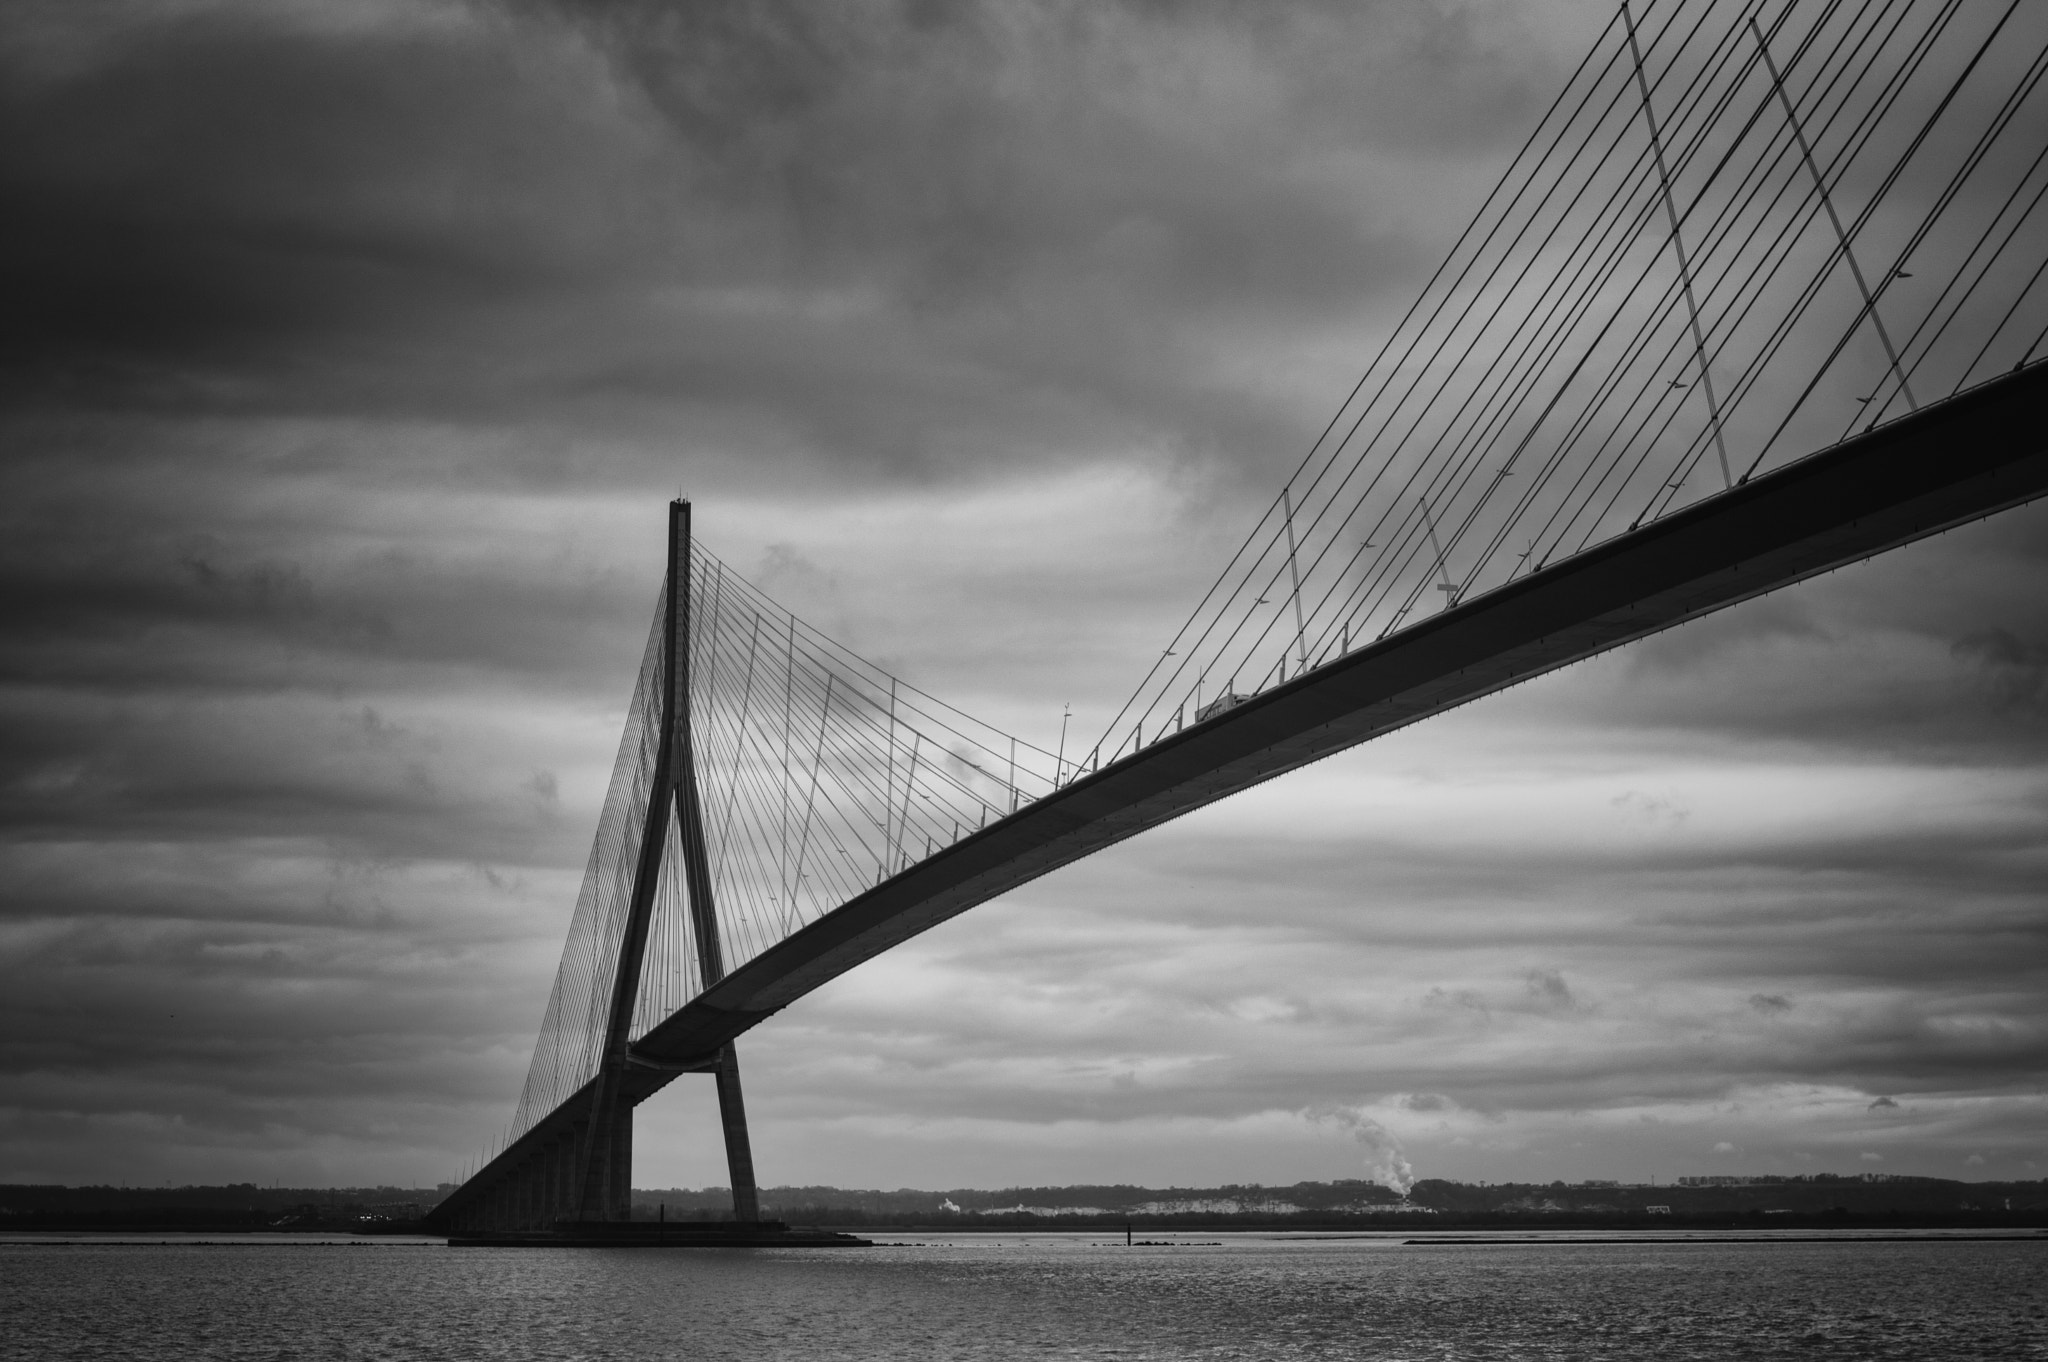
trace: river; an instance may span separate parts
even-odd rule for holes
[[[213,1240],[0,1237],[0,1359],[64,1359],[691,1359],[1370,1359],[1376,1362],[1465,1359],[1949,1359],[2048,1358],[2048,1238],[1996,1241],[1737,1242],[1709,1235],[1687,1243],[1413,1243],[1401,1237],[1335,1238],[1268,1234],[1154,1235],[1168,1245],[1132,1247],[1102,1235],[877,1235],[874,1249],[800,1250],[630,1249],[625,1250],[451,1249],[435,1241],[223,1236]]]

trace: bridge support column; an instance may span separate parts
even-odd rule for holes
[[[610,1219],[627,1220],[632,1219],[631,1188],[634,1110],[635,1104],[622,1098],[618,1102],[612,1126],[612,1142],[609,1167],[610,1181],[608,1200],[611,1210]]]
[[[579,1176],[581,1169],[579,1155],[583,1145],[584,1133],[583,1123],[579,1122],[572,1125],[569,1132],[558,1145],[559,1155],[556,1219],[569,1219],[576,1215],[581,1191]]]
[[[717,1092],[726,1149],[736,1221],[746,1223],[760,1220],[759,1203],[735,1046],[729,1041],[722,1049],[716,1073]]]
[[[590,1120],[583,1132],[580,1186],[573,1214],[580,1221],[629,1220],[633,1105],[620,1094],[616,1080],[608,1082],[601,1076]]]
[[[556,1140],[550,1147],[548,1157],[548,1176],[549,1196],[543,1219],[543,1228],[571,1214],[573,1201],[574,1133]]]

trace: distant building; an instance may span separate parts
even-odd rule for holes
[[[1655,1204],[1646,1206],[1645,1210],[1647,1214],[1658,1215],[1658,1214],[1667,1215],[1672,1214],[1670,1205]]]

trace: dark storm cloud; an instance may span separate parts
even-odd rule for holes
[[[1285,333],[1344,317],[1429,263],[1412,232],[1436,216],[1425,204],[1354,201],[1330,166],[1487,150],[1546,78],[1424,9],[1301,11],[1288,22],[1098,6],[968,7],[932,17],[894,7],[729,5],[385,12],[380,23],[322,25],[295,11],[215,10],[94,27],[71,66],[16,83],[7,109],[10,330],[1,340],[24,400],[238,411],[395,411],[611,421],[680,410],[729,441],[779,440],[837,466],[862,457],[881,469],[1073,456],[1091,435],[1291,457],[1303,423],[1282,391],[1252,403],[1198,379],[1219,326]],[[1426,82],[1463,88],[1460,118],[1412,116],[1415,87]]]
[[[207,381],[246,389],[285,379],[311,341],[326,349],[394,329],[387,314],[414,290],[447,291],[467,275],[481,294],[516,285],[525,270],[481,271],[486,250],[507,240],[501,226],[465,255],[450,249],[462,240],[454,213],[434,213],[434,140],[448,163],[463,149],[461,137],[435,137],[451,114],[475,120],[474,102],[437,98],[450,82],[487,97],[491,63],[423,35],[312,35],[281,14],[131,14],[131,22],[101,38],[85,69],[12,84],[8,107],[8,286],[21,305],[10,311],[6,341],[19,379],[42,382],[44,398],[73,394],[209,406]]]
[[[1972,668],[1978,682],[2001,711],[2038,708],[2048,691],[2048,647],[2027,643],[2003,627],[1994,627],[1959,637],[1951,647],[1951,655]]]
[[[1542,78],[1522,67],[1504,74],[1462,24],[1413,7],[1299,7],[1284,21],[1234,11],[1091,5],[613,6],[568,8],[682,138],[718,199],[774,223],[773,247],[791,272],[827,286],[882,289],[891,301],[881,334],[904,330],[962,400],[955,409],[944,386],[919,394],[923,422],[902,422],[877,403],[820,408],[830,443],[922,464],[955,462],[987,438],[976,428],[1008,412],[1038,428],[1047,453],[1073,450],[1077,420],[1139,439],[1231,453],[1235,461],[1296,453],[1302,432],[1291,409],[1199,381],[1213,336],[1316,326],[1341,318],[1426,266],[1411,230],[1429,211],[1394,199],[1359,204],[1324,169],[1361,158],[1389,165],[1498,140],[1502,114],[1533,101]],[[1415,119],[1407,96],[1429,81],[1456,83],[1470,97],[1453,118]]]

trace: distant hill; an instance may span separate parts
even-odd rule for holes
[[[1308,1182],[1279,1187],[1237,1184],[1204,1188],[1151,1188],[1131,1185],[888,1191],[812,1186],[762,1189],[763,1213],[795,1223],[993,1227],[1121,1224],[1396,1224],[1612,1222],[1666,1223],[1720,1221],[1807,1224],[1845,1218],[1884,1219],[1913,1224],[2048,1224],[2048,1181],[1971,1183],[1933,1178],[1820,1174],[1794,1178],[1697,1179],[1694,1185],[1623,1185],[1615,1182],[1471,1184],[1432,1179],[1417,1182],[1406,1197],[1378,1184],[1361,1181]],[[635,1217],[723,1218],[731,1212],[725,1188],[635,1190]]]
[[[304,1230],[374,1232],[410,1228],[453,1187],[446,1184],[434,1189],[376,1188],[267,1188],[245,1183],[214,1186],[126,1187],[106,1185],[0,1184],[0,1230],[51,1229],[206,1231]]]
[[[932,1191],[849,1190],[826,1186],[763,1188],[762,1210],[788,1220],[855,1212],[882,1220],[903,1217],[953,1217],[966,1221],[994,1219],[1215,1216],[1363,1215],[1402,1205],[1399,1193],[1362,1179],[1305,1183],[1282,1187],[1235,1184],[1209,1188],[1149,1188],[1123,1184]],[[721,1215],[729,1211],[729,1194],[725,1188],[634,1191],[636,1215],[666,1204],[672,1216]]]

